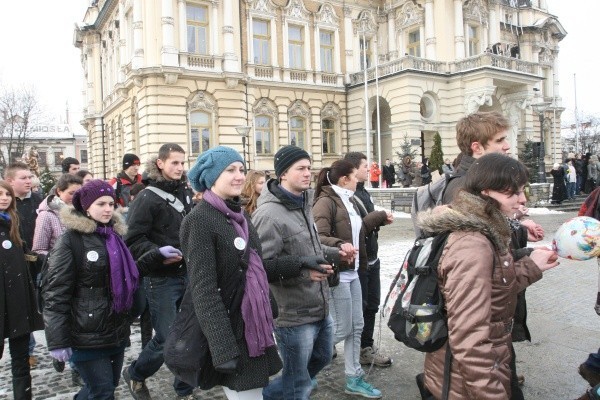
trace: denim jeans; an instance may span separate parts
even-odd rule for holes
[[[374,330],[376,319],[376,315],[379,309],[381,296],[380,265],[380,260],[378,259],[371,265],[370,265],[367,271],[359,271],[359,277],[361,286],[364,323],[364,327],[361,337],[361,348],[373,347],[374,343]]]
[[[571,199],[576,195],[576,182],[570,182],[567,184],[567,188],[568,198]]]
[[[589,354],[588,358],[585,362],[584,364],[595,372],[600,373],[600,349],[598,349],[598,352]]]
[[[124,351],[114,355],[87,361],[77,361],[74,363],[85,384],[73,399],[78,400],[111,400],[115,398],[114,394],[115,390],[119,383],[120,375],[124,360]]]
[[[332,318],[328,316],[323,320],[298,326],[275,328],[275,334],[283,364],[282,375],[274,379],[268,386],[263,389],[263,400],[307,400],[312,389],[311,380],[332,360],[333,344],[332,338],[333,330]]]
[[[28,347],[29,355],[31,356],[33,355],[36,344],[36,340],[33,333],[34,332],[30,333],[30,337]]]
[[[30,335],[26,334],[15,338],[9,338],[8,342],[11,358],[11,369],[13,381],[13,392],[15,400],[32,400],[30,367],[28,362],[29,352],[29,347]],[[4,351],[4,339],[1,339],[0,344],[0,359]]]
[[[129,368],[129,372],[132,379],[138,381],[143,381],[157,372],[164,362],[163,353],[163,346],[177,312],[187,285],[188,277],[144,277],[144,286],[151,316],[152,324],[156,334],[143,349],[137,360],[133,362]],[[193,390],[191,386],[175,378],[173,386],[178,395],[183,396],[191,394]]]
[[[359,279],[355,279],[350,282],[341,282],[338,286],[330,288],[330,313],[334,322],[334,345],[344,340],[344,349],[345,373],[347,377],[358,377],[364,374],[359,361],[361,346],[361,336],[364,325],[362,307],[362,302],[361,287]]]

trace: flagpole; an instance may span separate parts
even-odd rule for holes
[[[362,33],[363,39],[362,43],[363,57],[363,66],[364,88],[364,96],[365,118],[365,134],[366,142],[367,162],[369,170],[371,169],[370,143],[369,120],[368,94],[367,73],[366,41],[365,30],[363,29]]]
[[[575,123],[576,121],[575,128],[575,153],[579,153],[579,122],[577,104],[577,96],[576,92],[577,88],[576,83],[576,74],[574,73],[574,99],[575,105],[574,103]]]
[[[378,85],[378,44],[375,39],[375,74],[376,96],[376,111],[377,133],[377,141],[378,161],[378,165],[380,169],[382,169],[381,150],[381,134],[380,111],[379,86]],[[379,187],[382,187],[382,173],[379,176]]]

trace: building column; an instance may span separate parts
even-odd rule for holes
[[[388,12],[388,60],[392,60],[398,58],[398,51],[396,45],[395,30],[395,13],[393,9]]]
[[[344,51],[345,55],[346,72],[345,77],[346,83],[349,83],[349,74],[355,70],[353,52],[353,33],[351,17],[352,15],[350,7],[343,7],[344,21],[345,45]]]
[[[87,68],[86,90],[86,94],[87,114],[91,115],[95,113],[95,103],[94,82],[95,78],[94,57],[94,51],[92,46],[88,45],[85,49]]]
[[[552,51],[553,59],[553,66],[552,70],[553,76],[553,92],[552,94],[554,98],[560,98],[560,94],[559,73],[559,61],[558,57],[559,53],[558,51]]]
[[[425,5],[425,41],[426,45],[425,50],[425,58],[435,60],[436,58],[436,45],[435,28],[434,19],[433,0],[426,0]]]
[[[233,15],[233,7],[232,0],[223,0],[223,25],[222,30],[224,47],[223,50],[223,55],[224,59],[223,66],[224,72],[238,72],[240,70],[237,57],[234,50],[234,38]]]
[[[499,42],[498,36],[499,28],[499,23],[497,17],[496,8],[492,4],[489,13],[489,24],[488,29],[489,45],[490,47]]]
[[[126,78],[125,74],[126,56],[126,37],[127,27],[124,9],[123,3],[119,2],[118,9],[119,26],[118,59],[118,83],[123,83]]]
[[[215,55],[219,55],[220,53],[219,43],[218,24],[216,23],[219,19],[219,1],[211,1],[211,9],[212,17],[211,21],[215,21],[215,24],[211,24],[211,33],[210,31],[211,39],[211,43],[212,45],[210,50],[210,54]]]
[[[465,41],[464,32],[463,9],[463,4],[462,0],[454,0],[454,27],[455,55],[455,59],[461,59],[465,58]]]
[[[175,47],[174,34],[175,34],[172,0],[162,0],[161,5],[162,17],[161,15],[162,35],[161,62],[163,66],[178,66],[178,51]]]
[[[187,21],[186,0],[178,0],[178,9],[179,27],[178,31],[179,41],[179,52],[187,52]]]
[[[133,0],[133,48],[132,69],[142,68],[144,64],[143,31],[142,6],[142,0]]]

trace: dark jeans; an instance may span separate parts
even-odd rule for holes
[[[163,352],[163,346],[177,312],[187,285],[187,277],[144,277],[144,287],[149,306],[150,313],[155,335],[143,349],[137,360],[133,362],[129,368],[130,375],[133,380],[142,381],[156,373],[164,363]],[[185,396],[193,393],[193,388],[175,377],[173,386],[178,395]]]
[[[16,338],[9,338],[8,340],[11,357],[11,367],[13,382],[13,392],[15,400],[32,400],[30,367],[28,362],[29,354],[29,347],[30,335],[27,334]],[[0,358],[2,357],[4,346],[4,342],[3,338],[0,342]]]
[[[596,372],[600,373],[600,348],[597,353],[593,353],[589,354],[588,358],[585,362],[584,364],[591,369]]]
[[[369,266],[368,270],[363,272],[359,270],[359,278],[361,286],[363,305],[363,312],[364,326],[361,338],[361,348],[369,347],[373,347],[374,341],[373,337],[374,333],[374,328],[376,319],[376,315],[379,309],[381,293],[380,270],[380,260],[378,259],[374,264]]]
[[[114,355],[87,361],[78,361],[74,363],[85,384],[73,399],[77,400],[111,400],[115,399],[114,392],[119,383],[120,375],[124,359],[124,351]]]
[[[512,343],[510,343],[510,348],[512,357],[511,358],[510,366],[511,370],[511,378],[510,382],[511,388],[511,400],[524,400],[524,396],[522,391],[519,385],[516,370],[516,356],[514,348]]]

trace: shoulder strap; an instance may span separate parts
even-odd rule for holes
[[[449,398],[450,385],[451,371],[451,366],[453,357],[451,352],[449,340],[448,340],[446,348],[446,353],[444,367],[444,373],[442,391],[442,400],[448,400]]]
[[[336,223],[337,205],[334,199],[330,197],[331,201],[331,236],[333,237],[337,237],[336,227]]]
[[[178,213],[183,214],[185,209],[183,203],[177,198],[173,194],[168,193],[161,189],[154,186],[148,186],[144,188],[151,191],[160,197],[167,201],[167,203],[175,209]]]

